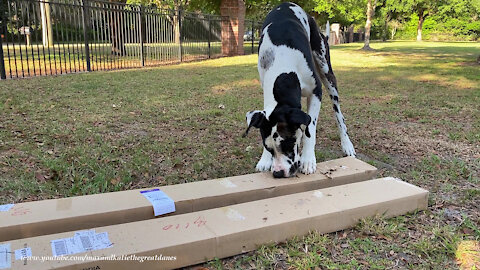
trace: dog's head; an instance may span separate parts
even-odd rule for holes
[[[308,127],[311,120],[310,116],[304,112],[299,108],[280,107],[275,109],[267,119],[265,111],[251,111],[246,114],[246,118],[248,126],[244,136],[247,135],[251,127],[259,128],[261,134],[264,147],[272,154],[273,158],[272,169],[274,178],[278,178],[295,176],[299,168],[300,162],[300,150],[303,134],[310,138]]]

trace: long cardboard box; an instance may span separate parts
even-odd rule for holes
[[[351,157],[346,157],[317,164],[317,173],[309,175],[302,175],[296,178],[280,179],[274,179],[270,173],[260,173],[168,186],[157,187],[171,197],[175,203],[176,210],[173,214],[180,214],[284,195],[333,186],[356,182],[374,178],[376,174],[376,168],[366,163]],[[153,208],[149,201],[140,194],[142,189],[50,200],[39,201],[16,204],[13,208],[6,212],[0,212],[0,241],[4,241],[42,235],[131,222],[154,218]]]
[[[96,233],[108,233],[112,246],[108,248],[76,254],[79,258],[70,257],[76,255],[57,257],[50,261],[41,262],[42,257],[11,261],[11,269],[67,269],[72,270],[99,269],[103,270],[158,269],[171,269],[200,263],[213,258],[223,258],[253,250],[261,244],[282,242],[291,237],[304,235],[313,230],[326,233],[344,229],[353,226],[359,219],[384,213],[387,217],[399,215],[418,209],[426,209],[428,191],[394,178],[382,178],[367,181],[261,200],[191,213],[118,225],[96,228]],[[29,247],[33,256],[52,256],[53,250],[50,241],[74,236],[74,231],[59,234],[16,240],[7,243],[12,252],[17,249]],[[120,261],[110,260],[114,257],[124,260]],[[142,256],[156,256],[157,260],[148,260],[156,258]],[[143,257],[144,263],[138,263]]]

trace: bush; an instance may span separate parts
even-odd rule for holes
[[[445,41],[454,41],[469,40],[474,41],[480,39],[480,21],[473,21],[469,22],[470,18],[441,18],[437,16],[432,16],[426,18],[423,24],[422,31],[422,40]],[[401,39],[412,40],[416,39],[417,32],[418,18],[417,14],[412,14],[409,19],[397,32],[394,39]]]

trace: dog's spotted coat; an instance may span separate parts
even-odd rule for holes
[[[315,173],[316,167],[315,148],[316,136],[316,126],[321,104],[322,91],[321,83],[327,88],[332,101],[341,140],[342,149],[346,155],[355,156],[355,151],[347,133],[347,129],[340,108],[336,79],[331,67],[328,43],[328,38],[321,34],[313,18],[307,15],[303,9],[294,3],[283,3],[268,14],[262,28],[262,34],[259,47],[258,71],[264,94],[264,111],[249,111],[246,116],[248,127],[246,134],[252,126],[260,129],[264,147],[263,155],[255,168],[259,171],[273,171],[274,177],[287,177],[294,176],[299,168],[305,174]],[[307,97],[307,114],[301,110],[301,97]]]

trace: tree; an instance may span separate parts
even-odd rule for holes
[[[335,22],[345,26],[349,26],[353,24],[359,24],[365,20],[365,10],[366,0],[313,0],[315,4],[314,11],[318,12],[319,16],[317,21],[321,24],[326,23],[327,19],[331,22]]]
[[[119,16],[117,12],[111,12],[109,18],[110,33],[111,45],[112,43],[111,53],[114,55],[124,56],[126,53],[125,42],[124,38],[121,33],[123,32],[122,29],[124,27],[123,16]],[[116,3],[125,4],[127,0],[109,0],[109,2],[114,4]]]
[[[375,8],[377,4],[377,0],[374,0],[373,4],[372,5],[372,0],[367,0],[366,18],[365,31],[365,36],[363,50],[371,50],[373,49],[369,46],[370,40],[370,36],[372,21],[373,18],[375,13]]]
[[[426,17],[432,15],[437,9],[441,1],[435,0],[400,0],[397,7],[401,10],[406,14],[410,14],[414,13],[418,15],[417,34],[417,41],[422,41],[422,30],[424,21]]]

